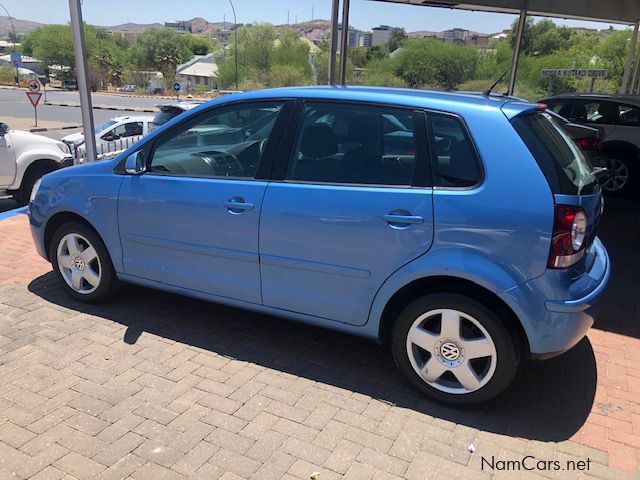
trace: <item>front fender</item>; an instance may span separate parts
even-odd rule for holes
[[[63,163],[68,156],[65,156],[63,152],[60,152],[60,155],[50,149],[37,148],[29,149],[18,156],[16,160],[16,175],[13,184],[7,189],[12,190],[16,190],[20,188],[25,173],[29,166],[39,161],[44,161],[51,162],[59,166]]]
[[[79,216],[91,225],[101,237],[111,257],[116,272],[122,272],[122,257],[117,218],[117,198],[122,176],[97,174],[95,175],[54,176],[55,181],[50,181],[48,175],[41,186],[29,209],[29,217],[34,239],[38,245],[38,252],[46,251],[48,247],[45,243],[45,231],[48,223],[58,214],[67,213]]]

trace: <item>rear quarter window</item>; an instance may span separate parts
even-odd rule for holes
[[[537,112],[523,115],[512,119],[512,125],[523,141],[535,159],[546,178],[554,194],[577,195],[594,193],[599,190],[597,182],[579,147],[573,141],[562,129],[552,116],[544,112]]]

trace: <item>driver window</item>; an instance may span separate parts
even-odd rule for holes
[[[200,115],[171,130],[158,140],[146,170],[151,173],[179,176],[223,178],[254,178],[268,139],[282,104],[278,102],[250,104],[218,108]]]

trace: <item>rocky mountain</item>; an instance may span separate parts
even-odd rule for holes
[[[15,29],[17,34],[21,34],[28,33],[44,25],[44,24],[37,22],[12,18]],[[8,35],[11,31],[11,22],[8,16],[0,16],[0,37],[4,37]]]

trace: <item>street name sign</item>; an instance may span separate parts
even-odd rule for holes
[[[577,78],[592,77],[590,78],[608,77],[608,70],[604,69],[542,69],[542,77],[562,77]]]

